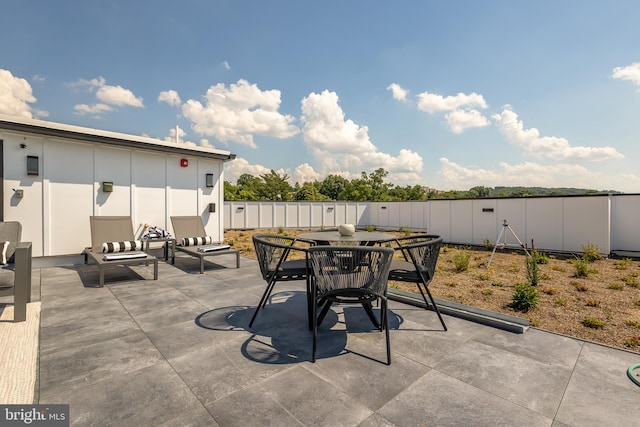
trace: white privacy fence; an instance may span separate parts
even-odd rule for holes
[[[425,231],[443,236],[445,242],[453,244],[483,245],[488,241],[493,245],[503,230],[500,241],[512,245],[519,246],[515,237],[528,246],[533,242],[538,249],[555,252],[580,252],[588,243],[597,246],[602,254],[616,253],[625,256],[640,256],[640,226],[636,223],[640,217],[640,194],[627,195],[612,195],[487,199],[433,200],[422,202],[255,202],[231,201],[224,204],[224,229],[317,228],[334,227],[343,223],[351,223],[360,228],[371,226],[386,229],[401,229],[408,228],[414,231]],[[510,229],[503,227],[505,219]]]

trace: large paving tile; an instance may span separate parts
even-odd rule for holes
[[[620,427],[639,426],[638,406],[640,399],[640,386],[635,390],[613,384],[606,379],[599,380],[587,374],[579,372],[572,376],[557,414],[556,420],[570,426],[585,427],[615,426]]]
[[[355,426],[370,416],[373,412],[349,395],[300,366],[296,366],[291,369],[284,371],[265,380],[261,385],[269,395],[304,425],[311,426]]]
[[[71,425],[76,426],[144,426],[159,425],[191,412],[202,406],[198,400],[167,363],[159,363],[147,368],[109,378],[94,384],[46,397],[47,403],[64,403],[70,405]]]
[[[239,390],[256,384],[272,375],[289,368],[292,364],[276,363],[258,363],[244,356],[244,344],[248,341],[236,334],[234,340],[228,340],[223,343],[215,343],[203,348],[169,360],[170,364],[201,402],[208,404],[225,397]]]
[[[111,377],[135,371],[165,361],[162,355],[142,332],[138,331],[122,337],[117,338],[86,345],[71,346],[65,345],[50,352],[40,360],[40,378],[41,402],[44,402],[44,397],[58,394],[101,381]]]
[[[220,425],[216,422],[211,414],[203,407],[198,407],[193,410],[183,414],[175,418],[158,425],[157,427],[220,427]]]
[[[537,412],[546,416],[552,418],[557,410],[571,375],[571,369],[546,363],[542,363],[530,358],[474,341],[467,341],[461,348],[434,368],[440,372]]]
[[[631,390],[640,392],[640,388],[628,378],[627,373],[630,366],[640,364],[640,354],[629,352],[608,347],[590,343],[585,343],[575,368],[575,372],[591,377],[596,380],[605,382]]]
[[[475,336],[474,340],[480,342],[520,355],[525,356],[543,363],[547,363],[569,368],[573,368],[582,349],[582,342],[571,338],[535,329],[529,329],[525,334],[517,334],[492,328],[484,328],[483,332]]]
[[[305,425],[286,409],[276,401],[268,391],[259,386],[246,388],[224,398],[206,405],[208,410],[217,424],[223,427],[244,426],[258,426],[262,425],[279,426],[301,426]]]
[[[426,373],[430,368],[395,354],[392,346],[392,362],[390,366],[373,359],[377,358],[386,363],[386,352],[383,339],[381,346],[376,346],[357,338],[350,337],[348,341],[348,351],[338,357],[324,358],[319,358],[316,363],[304,364],[303,367],[374,411],[381,407]]]
[[[493,427],[502,426],[515,427],[519,426],[532,427],[548,427],[551,423],[551,419],[507,400],[436,371],[432,370],[410,386],[376,413],[393,425],[402,426],[456,426]]]

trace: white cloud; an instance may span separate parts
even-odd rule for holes
[[[315,171],[314,168],[307,163],[303,163],[295,168],[294,172],[291,175],[291,180],[293,184],[297,182],[301,184],[305,182],[311,182],[323,179],[322,178],[321,174]]]
[[[476,107],[483,109],[487,108],[487,105],[482,95],[474,93],[467,95],[459,92],[457,95],[444,97],[440,95],[427,92],[424,92],[418,95],[418,109],[425,112],[432,114],[436,112],[447,111],[451,111],[464,108],[469,109]]]
[[[236,184],[237,180],[242,174],[247,173],[257,177],[261,175],[270,173],[271,169],[261,165],[255,164],[251,164],[244,158],[238,157],[231,162],[225,163],[224,170],[224,180],[233,183],[231,184]],[[275,172],[282,174],[287,172],[281,169]]]
[[[403,88],[399,85],[395,83],[391,83],[387,88],[388,91],[389,89],[392,93],[393,98],[400,101],[407,102],[407,100],[408,90],[407,90]]]
[[[448,112],[445,116],[449,127],[453,133],[458,134],[463,133],[466,129],[471,128],[484,127],[490,124],[489,120],[478,111],[477,108],[484,109],[488,108],[487,104],[482,95],[475,93],[468,94],[458,93],[457,95],[444,97],[441,95],[426,92],[418,94],[418,104],[417,108],[422,111],[432,114],[440,112]]]
[[[456,109],[444,115],[453,134],[462,134],[466,128],[474,128],[488,126],[490,123],[488,119],[478,111],[473,109],[469,110]]]
[[[402,148],[397,157],[380,151],[369,139],[367,126],[359,126],[351,120],[345,120],[345,115],[339,104],[337,93],[325,90],[320,94],[312,93],[302,100],[303,140],[315,159],[320,164],[322,176],[339,171],[347,171],[358,174],[363,171],[371,171],[381,167],[389,172],[389,180],[399,185],[403,183],[416,183],[421,180],[420,175],[423,164],[422,158],[416,153]]]
[[[506,185],[530,187],[534,186],[549,187],[558,187],[560,182],[562,187],[570,187],[600,190],[636,191],[640,184],[640,175],[626,174],[614,175],[590,170],[580,165],[564,163],[551,165],[547,165],[531,162],[526,162],[519,164],[509,164],[501,161],[497,170],[465,167],[450,161],[446,158],[440,158],[441,167],[439,174],[443,177],[446,189],[466,190],[472,187],[480,185],[491,187]]]
[[[74,106],[74,110],[76,114],[81,115],[91,115],[96,118],[100,118],[104,113],[113,111],[113,108],[108,105],[101,103],[99,103],[91,106],[86,104],[78,104]]]
[[[524,129],[523,121],[518,120],[518,114],[506,108],[500,114],[496,114],[492,116],[501,131],[510,143],[520,146],[526,154],[538,157],[543,157],[558,161],[575,161],[594,162],[623,159],[625,157],[613,147],[595,147],[571,146],[567,139],[558,137],[546,137],[540,136],[540,132],[535,128]]]
[[[236,142],[256,148],[253,135],[262,135],[277,138],[287,138],[299,134],[299,130],[293,123],[296,119],[290,115],[283,115],[278,112],[281,101],[281,92],[277,90],[261,91],[256,84],[250,84],[244,80],[240,80],[235,84],[231,84],[228,89],[222,82],[209,88],[205,96],[205,104],[191,99],[182,104],[182,114],[191,121],[193,130],[203,135],[212,136],[223,142],[230,141]]]
[[[230,65],[227,61],[223,61],[221,64],[224,69],[229,70],[231,69]]]
[[[89,106],[85,104],[78,104],[73,109],[79,114],[93,114],[95,118],[99,118],[106,113],[116,110],[113,108],[104,108],[111,105],[122,106],[130,106],[140,108],[144,108],[143,99],[134,95],[133,92],[120,86],[107,85],[106,80],[101,76],[90,80],[80,79],[79,81],[69,84],[70,87],[87,87],[89,92],[95,91],[96,99],[101,102],[93,106]]]
[[[0,113],[15,116],[30,118],[34,117],[34,111],[30,105],[38,100],[33,96],[31,87],[27,80],[23,78],[15,77],[9,70],[0,69]],[[36,112],[37,116],[46,115],[46,112]]]
[[[166,91],[161,91],[158,97],[158,102],[164,102],[172,106],[178,106],[181,104],[181,100],[177,91],[173,90],[168,90]]]
[[[44,82],[46,80],[45,77],[38,74],[37,74],[32,77],[32,81],[37,82]]]
[[[617,67],[613,69],[612,77],[616,79],[625,80],[631,81],[634,85],[638,86],[640,91],[640,62],[638,63],[634,63],[630,65],[623,67]]]

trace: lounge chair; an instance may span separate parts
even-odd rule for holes
[[[176,241],[176,245],[175,250],[183,252],[200,260],[200,274],[204,274],[204,263],[205,257],[233,254],[236,256],[236,268],[240,268],[240,254],[238,250],[231,249],[229,245],[223,244],[220,242],[213,242],[211,238],[207,236],[201,216],[172,216],[171,220]]]
[[[90,219],[92,246],[84,250],[85,260],[87,264],[90,257],[98,266],[99,270],[99,286],[104,287],[104,272],[106,268],[116,265],[136,265],[153,263],[154,271],[154,280],[158,280],[158,259],[146,253],[142,250],[142,242],[139,247],[130,248],[128,242],[136,242],[132,225],[132,221],[130,216],[91,216]],[[125,243],[126,248],[122,250],[118,247],[121,243]]]
[[[2,256],[0,272],[0,296],[14,296],[14,322],[26,321],[27,303],[31,302],[31,278],[32,242],[21,242],[21,223],[14,221],[0,222],[0,247],[2,251]]]

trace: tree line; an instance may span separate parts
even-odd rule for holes
[[[368,174],[363,171],[359,178],[349,180],[339,175],[330,174],[320,181],[290,184],[288,174],[277,174],[274,170],[256,177],[250,174],[242,174],[235,184],[225,181],[223,198],[227,201],[257,201],[261,200],[280,201],[422,201],[429,199],[499,198],[506,197],[559,196],[565,195],[615,193],[615,191],[601,191],[570,188],[520,187],[495,187],[475,186],[466,191],[453,190],[449,191],[428,190],[421,185],[407,186],[400,186],[384,181],[389,173],[381,167]]]

